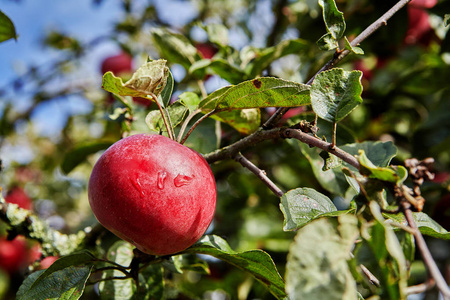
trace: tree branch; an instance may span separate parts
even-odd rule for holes
[[[332,148],[332,143],[329,143],[297,129],[285,128],[275,128],[277,129],[265,130],[260,130],[251,135],[248,136],[233,144],[215,151],[204,156],[208,163],[211,163],[228,158],[233,158],[241,151],[251,146],[269,139],[286,138],[295,138],[306,144],[319,148],[332,154],[340,158],[344,161],[358,169],[360,169],[360,165],[357,158],[337,147]]]
[[[20,234],[30,239],[38,241],[41,245],[41,250],[44,256],[54,256],[58,255],[63,256],[71,253],[82,248],[84,244],[83,241],[86,234],[83,230],[75,234],[66,235],[49,227],[47,223],[38,218],[38,217],[28,210],[20,208],[15,204],[7,203],[0,193],[0,219],[4,221],[13,228],[15,233]]]
[[[259,178],[260,178],[262,182],[268,186],[269,188],[276,196],[281,197],[284,195],[284,192],[274,183],[267,177],[266,172],[260,169],[250,161],[241,154],[239,153],[233,158],[243,166],[248,169],[253,173]]]
[[[350,43],[351,47],[356,47],[382,26],[387,25],[387,21],[397,12],[411,0],[400,0],[390,9],[378,19],[370,25],[361,33],[354,39]],[[311,78],[309,80],[306,84],[311,85],[318,74],[324,71],[328,70],[332,68],[336,65],[349,54],[350,54],[350,50],[337,50],[334,54],[332,58]],[[262,127],[266,129],[269,129],[273,127],[290,108],[279,108],[264,124]]]
[[[414,229],[414,233],[413,233],[415,240],[417,248],[418,247],[421,254],[424,262],[432,278],[435,280],[437,288],[439,289],[443,296],[445,300],[450,300],[450,290],[436,263],[433,258],[429,249],[422,235],[415,222],[413,214],[411,209],[411,205],[406,201],[402,201],[401,204],[405,217],[410,227]]]
[[[241,151],[249,147],[270,139],[278,139],[282,137],[282,128],[277,128],[269,130],[264,130],[260,129],[252,134],[243,138],[235,143],[212,152],[208,154],[204,155],[204,157],[208,163],[212,163],[218,161],[226,159],[231,159],[237,155]]]

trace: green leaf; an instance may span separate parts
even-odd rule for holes
[[[197,255],[189,254],[182,254],[184,255],[180,255],[174,256],[172,258],[174,266],[174,268],[178,271],[176,272],[182,273],[185,271],[192,271],[204,274],[210,274],[210,271],[208,263],[204,260],[200,259]]]
[[[174,81],[173,76],[171,71],[169,69],[167,80],[164,88],[162,91],[160,97],[161,95],[162,102],[164,105],[164,107],[166,107],[170,104],[173,90],[174,86]]]
[[[243,82],[234,86],[222,88],[211,94],[206,98],[202,100],[199,106],[203,111],[208,112],[214,109],[221,110],[228,110],[250,108],[279,107],[294,107],[310,104],[309,87],[308,85],[271,77],[263,77]]]
[[[228,44],[228,31],[227,27],[220,23],[212,23],[205,26],[205,29],[208,35],[210,41],[221,46],[227,46]]]
[[[261,75],[262,71],[269,67],[272,62],[284,56],[291,54],[296,54],[307,51],[309,44],[307,41],[300,39],[295,39],[293,40],[285,40],[281,42],[275,46],[263,49],[260,53],[256,53],[256,56],[254,60],[251,64],[250,78],[254,78]]]
[[[402,248],[392,228],[385,221],[380,211],[380,207],[375,201],[371,201],[369,205],[372,214],[375,218],[375,221],[371,227],[366,226],[362,233],[362,237],[364,241],[364,245],[367,245],[370,250],[371,255],[370,259],[375,259],[375,264],[372,265],[363,263],[370,269],[381,282],[381,299],[406,299],[405,295],[407,284],[407,271],[406,262]],[[357,253],[359,256],[360,249]]]
[[[359,47],[353,47],[348,40],[347,37],[343,37],[345,38],[345,49],[346,49],[354,53],[359,55],[363,55],[364,53],[364,51]]]
[[[343,35],[345,31],[346,25],[343,15],[343,13],[339,11],[334,0],[319,0],[319,4],[323,9],[323,20],[324,20],[327,32],[331,34],[334,39],[340,39]]]
[[[247,135],[256,131],[259,127],[261,123],[261,113],[259,109],[242,109],[240,110],[236,110],[230,111],[220,112],[211,116],[212,119],[215,119],[228,124],[242,134]]]
[[[225,240],[217,236],[211,235],[206,235],[195,244],[189,248],[183,251],[183,253],[192,253],[207,254],[227,262],[250,273],[260,282],[267,287],[272,294],[278,299],[284,299],[286,295],[284,287],[284,282],[270,256],[265,252],[261,250],[254,250],[242,252],[237,252],[233,251]]]
[[[322,151],[321,150],[320,155],[324,161],[324,166],[323,164],[322,170],[325,171],[336,168],[342,166],[342,159],[341,159],[334,155],[326,151]]]
[[[166,60],[161,59],[144,63],[132,76],[131,79],[124,84],[121,78],[115,76],[111,71],[104,74],[103,79],[102,88],[107,91],[122,96],[129,96],[147,98],[148,95],[153,94],[158,97],[163,91],[166,85],[170,72],[169,68],[166,65]]]
[[[445,14],[444,17],[444,26],[448,26],[450,23],[450,14]]]
[[[450,240],[450,233],[425,213],[421,212],[414,212],[413,214],[416,224],[423,235],[431,236],[432,237],[446,240]],[[386,213],[382,215],[397,223],[405,225],[407,222],[405,217],[403,213],[393,214],[388,214]]]
[[[182,103],[184,103],[189,110],[190,113],[194,112],[197,109],[200,102],[200,99],[198,95],[192,92],[183,92],[183,93],[179,95],[179,98]]]
[[[361,96],[362,90],[361,79],[362,75],[362,71],[351,71],[349,72],[339,68],[335,68],[330,70],[322,72],[317,75],[311,87],[311,102],[314,112],[321,118],[333,123],[337,123],[344,118],[360,104],[363,102]]]
[[[100,282],[99,289],[101,299],[135,299],[136,286],[132,278],[117,280],[108,280]],[[134,246],[127,242],[120,240],[113,244],[108,250],[107,255],[107,259],[123,266],[129,266],[132,259]],[[102,274],[102,278],[117,277],[125,277],[124,273],[117,270],[107,270]]]
[[[13,23],[7,15],[5,14],[0,10],[0,43],[10,39],[12,38],[17,39],[17,37],[14,24]]]
[[[139,277],[140,283],[140,287],[137,299],[151,300],[156,299],[164,299],[164,271],[163,267],[159,264],[153,264],[146,267],[142,270],[140,270]]]
[[[195,61],[201,59],[195,47],[184,35],[171,32],[169,30],[161,28],[157,28],[152,30],[152,36],[155,42],[155,45],[158,47],[162,57],[166,58],[172,63],[177,63],[183,66],[187,70]]]
[[[40,271],[33,273],[25,279],[18,291],[16,298],[18,300],[54,299],[73,300],[79,299],[83,294],[87,280],[91,273],[91,267],[86,266],[77,267],[73,266],[68,267],[49,274],[42,279],[43,275],[46,271]],[[35,283],[39,280],[38,284]]]
[[[213,71],[216,74],[227,81],[231,84],[237,84],[248,78],[246,73],[243,70],[227,61],[223,59],[219,58],[211,60],[209,66]]]
[[[338,45],[338,40],[335,39],[331,33],[325,33],[316,43],[320,50],[327,51],[333,50],[337,48],[338,48],[339,44]]]
[[[181,123],[188,109],[184,104],[179,101],[177,101],[172,104],[168,106],[166,110],[169,115],[172,122],[172,125],[174,128]],[[159,110],[153,110],[148,113],[145,119],[145,121],[149,129],[156,132],[164,131],[167,132],[167,128],[165,127],[163,119]]]
[[[376,141],[364,141],[366,142],[358,143],[348,144],[340,146],[341,149],[354,156],[358,155],[360,150],[363,150],[368,159],[377,167],[388,167],[391,161],[397,154],[398,150],[396,146],[390,141],[386,142]]]
[[[401,166],[396,166],[397,170],[392,167],[378,167],[371,162],[365,154],[364,150],[359,150],[359,155],[358,159],[361,165],[360,173],[369,177],[369,178],[373,178],[385,181],[399,184],[403,182],[406,178],[407,172],[405,168]]]
[[[346,193],[349,188],[349,185],[343,172],[338,168],[334,168],[329,170],[323,171],[323,165],[324,163],[322,157],[320,156],[321,150],[317,148],[311,148],[307,145],[299,141],[293,141],[289,140],[288,142],[299,148],[299,149],[309,162],[311,166],[314,176],[319,182],[322,187],[331,193],[344,197]]]
[[[281,198],[280,208],[284,216],[284,225],[283,230],[287,231],[299,229],[311,221],[325,214],[337,211],[336,207],[328,197],[310,188],[297,188],[284,194]]]
[[[44,298],[55,299],[79,299],[83,292],[87,280],[90,275],[92,265],[97,260],[88,250],[83,251],[62,257],[57,260],[46,270],[30,277],[23,283],[18,293],[18,299],[40,299]]]
[[[62,171],[66,174],[70,173],[73,169],[86,160],[88,156],[102,150],[106,149],[114,143],[114,141],[94,141],[92,142],[88,142],[77,145],[75,148],[66,153],[63,159],[61,166]]]
[[[357,299],[356,283],[349,268],[348,260],[350,260],[352,247],[359,233],[357,225],[358,221],[356,217],[351,215],[344,215],[334,219],[322,218],[314,221],[299,230],[289,251],[286,268],[286,290],[290,299],[316,299],[339,300],[344,299],[349,300]]]

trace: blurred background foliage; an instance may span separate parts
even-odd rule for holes
[[[334,53],[319,51],[316,42],[325,32],[320,8],[315,0],[258,0],[126,1],[94,0],[91,6],[115,5],[122,12],[103,35],[87,41],[76,32],[66,32],[55,27],[48,31],[40,42],[46,49],[56,53],[41,65],[30,64],[12,80],[0,82],[0,157],[2,164],[0,183],[5,197],[17,189],[29,200],[33,211],[59,231],[71,233],[97,223],[89,207],[86,190],[90,172],[102,150],[122,137],[124,115],[116,115],[122,104],[101,89],[101,77],[108,69],[126,79],[147,57],[167,59],[175,79],[174,102],[182,92],[190,91],[202,96],[226,85],[233,84],[258,76],[273,76],[305,83]],[[361,45],[365,55],[351,55],[338,66],[348,70],[358,69],[363,71],[364,103],[338,126],[338,145],[349,142],[371,140],[393,141],[400,151],[394,162],[400,164],[407,158],[435,157],[436,180],[424,185],[425,211],[445,228],[450,230],[450,84],[450,34],[442,22],[444,13],[450,11],[450,1],[421,1],[415,0]],[[212,164],[218,187],[218,210],[210,231],[225,238],[235,250],[262,249],[270,253],[283,275],[287,250],[295,233],[282,231],[283,217],[279,208],[279,199],[251,173],[232,160]],[[288,141],[267,141],[242,153],[267,173],[270,178],[285,191],[297,187],[312,187],[334,199],[337,208],[348,208],[351,199],[334,193],[314,176],[310,163],[304,154],[309,152]],[[214,259],[210,265],[212,275],[189,273],[171,278],[179,299],[198,298],[211,299],[273,299],[270,294],[247,274]],[[397,1],[336,0],[347,22],[346,37],[353,38],[390,8]],[[207,153],[236,141],[244,136],[227,125],[208,120],[199,126],[185,144],[202,153]],[[33,244],[26,241],[27,254],[22,255],[23,263],[16,268],[4,268],[0,272],[0,294],[9,299],[27,271],[26,264],[39,257]],[[164,48],[165,38],[151,33],[160,28],[167,28],[184,36],[195,51],[195,61],[187,61]],[[145,115],[156,107],[134,100],[131,132],[146,132]],[[450,272],[450,247],[447,242],[430,240],[431,249],[442,268]],[[278,57],[249,71],[250,65],[288,39],[301,39]],[[311,108],[290,109],[281,124],[291,125],[303,119],[312,120]],[[95,62],[96,67],[84,68],[92,53],[106,45],[116,53]],[[420,263],[414,270],[411,280],[420,283],[426,275]],[[214,61],[208,68],[192,69],[192,64],[203,59]],[[266,120],[275,110],[262,110],[262,121]],[[190,16],[181,18],[176,15],[184,10],[191,12]],[[27,7],[28,1],[16,1],[18,6]],[[95,293],[93,289],[85,294],[86,300]],[[436,295],[431,291],[426,297],[433,300]],[[6,227],[0,224],[3,237]]]

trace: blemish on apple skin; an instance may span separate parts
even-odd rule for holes
[[[163,189],[164,187],[164,181],[167,176],[167,173],[165,171],[161,171],[159,172],[158,173],[157,182],[157,186],[159,189]]]
[[[142,197],[146,196],[145,195],[144,191],[139,180],[139,178],[136,178],[136,180],[131,179],[131,181],[132,185],[136,188]]]
[[[174,180],[174,185],[177,187],[179,187],[187,185],[192,181],[194,177],[192,175],[192,177],[180,174],[176,176]]]

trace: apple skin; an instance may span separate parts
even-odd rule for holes
[[[164,136],[145,134],[137,134],[118,141],[105,151],[94,166],[88,185],[88,196],[93,213],[101,224],[119,237],[131,243],[143,252],[154,255],[168,255],[184,250],[196,242],[206,231],[214,216],[216,203],[216,186],[214,177],[208,163],[199,153]]]
[[[9,203],[17,204],[19,207],[24,209],[31,210],[32,208],[32,201],[21,187],[14,187],[9,191],[5,197],[5,201]]]

